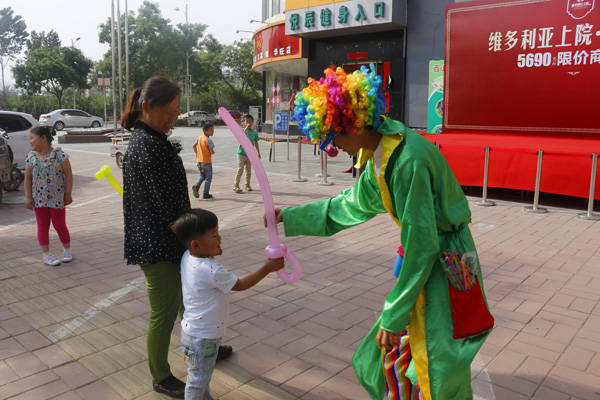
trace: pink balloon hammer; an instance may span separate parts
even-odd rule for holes
[[[285,257],[292,270],[291,275],[283,268],[277,272],[281,280],[286,283],[292,283],[298,280],[302,273],[301,263],[292,251],[288,250],[286,246],[280,243],[277,228],[274,206],[271,189],[263,166],[254,147],[241,127],[233,118],[226,108],[220,106],[218,113],[240,143],[246,153],[258,179],[263,199],[269,237],[270,245],[265,248],[265,252],[268,258],[274,258]]]

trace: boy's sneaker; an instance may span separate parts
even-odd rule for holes
[[[57,257],[50,253],[46,253],[48,254],[43,255],[43,263],[50,266],[56,266],[60,265],[60,261]]]
[[[253,190],[250,185],[246,185],[246,191],[253,191]]]
[[[70,249],[68,250],[64,250],[63,253],[62,258],[62,262],[66,263],[71,262],[73,258],[72,259],[72,254]]]
[[[238,193],[243,193],[243,191],[238,187],[234,187],[233,191],[235,191],[233,192],[240,194]]]
[[[203,194],[203,199],[211,199],[214,197],[210,194],[206,193]]]
[[[154,383],[153,386],[154,391],[161,393],[173,398],[183,399],[185,395],[185,383],[175,377],[171,373],[171,375],[162,381],[158,383]]]
[[[195,198],[199,198],[199,187],[195,185],[192,186],[193,195]]]
[[[232,354],[233,353],[232,346],[226,345],[220,345],[218,349],[217,357],[216,360],[217,362],[229,358]]]

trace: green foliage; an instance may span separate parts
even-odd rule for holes
[[[202,110],[215,113],[220,106],[247,111],[249,106],[261,103],[262,80],[261,75],[252,71],[253,56],[253,45],[251,41],[241,41],[228,46],[222,44],[210,34],[205,35],[207,26],[202,24],[179,24],[175,26],[167,19],[162,16],[158,5],[146,0],[136,12],[130,11],[127,16],[121,16],[121,41],[125,43],[125,17],[128,23],[130,77],[130,90],[141,85],[148,78],[155,75],[163,75],[184,86],[187,59],[189,59],[189,68],[192,84],[190,110]],[[76,90],[76,106],[103,118],[104,110],[102,91],[96,87],[96,74],[100,72],[106,77],[112,76],[112,52],[108,51],[94,67],[77,49],[62,46],[58,35],[52,30],[48,32],[32,32],[26,43],[25,59],[20,61],[13,69],[16,85],[23,91],[19,100],[11,100],[9,107],[38,115],[69,104],[73,97],[72,87],[85,88],[92,82],[95,88],[85,95],[83,90]],[[110,45],[110,18],[100,25],[98,35],[99,42]],[[107,104],[108,116],[112,115],[111,89],[107,88]],[[186,111],[185,90],[182,91],[180,111]],[[54,97],[38,96],[42,92],[51,93]]]
[[[56,97],[59,108],[62,108],[62,98],[66,88],[73,87],[84,89],[89,87],[87,77],[93,65],[92,61],[86,58],[80,50],[73,47],[62,47],[55,45],[51,46],[32,47],[29,51],[25,60],[16,64],[13,68],[16,86],[23,89],[30,94],[38,93],[41,87]]]
[[[6,94],[4,75],[5,68],[9,62],[13,60],[20,52],[26,41],[28,35],[26,31],[26,25],[21,16],[15,15],[11,7],[8,7],[0,10],[0,65],[2,77],[2,81],[3,93]]]

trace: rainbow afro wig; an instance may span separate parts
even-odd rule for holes
[[[320,141],[323,146],[327,146],[336,134],[341,133],[352,135],[362,132],[365,127],[378,127],[381,123],[380,117],[385,111],[385,100],[379,89],[383,79],[375,73],[375,67],[372,63],[369,68],[364,67],[348,75],[341,67],[335,69],[332,65],[324,71],[325,76],[317,80],[308,77],[309,85],[296,96],[293,120],[299,121],[299,128],[308,139],[313,143]]]

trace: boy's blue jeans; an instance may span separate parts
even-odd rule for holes
[[[197,166],[200,172],[200,176],[195,186],[199,189],[202,183],[206,180],[203,194],[209,194],[212,180],[212,163],[197,163]]]
[[[185,390],[185,400],[214,400],[210,394],[209,385],[210,381],[215,365],[221,338],[213,339],[208,339],[193,337],[186,334],[182,330],[181,335],[181,347],[184,354],[184,359],[187,363],[188,367],[188,372]]]

